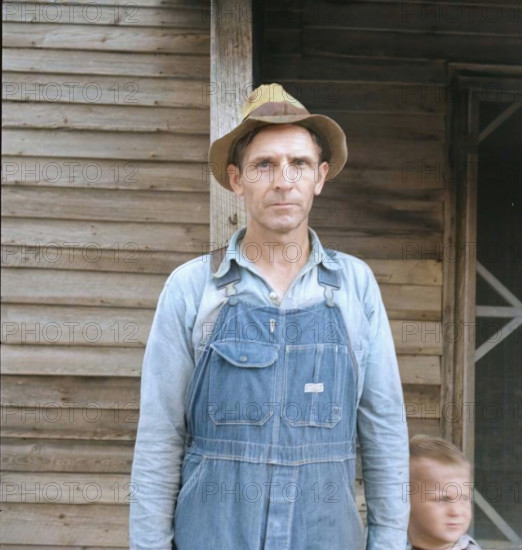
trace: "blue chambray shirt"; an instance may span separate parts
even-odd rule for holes
[[[451,550],[481,550],[481,549],[477,542],[466,533],[459,537],[459,540],[453,545]],[[412,545],[408,540],[406,550],[412,550]]]
[[[410,503],[404,495],[409,473],[408,436],[402,390],[391,330],[377,283],[369,267],[362,260],[337,251],[337,261],[328,255],[313,230],[309,229],[311,252],[308,260],[283,297],[279,297],[263,278],[255,264],[256,251],[250,246],[248,259],[240,254],[239,242],[245,233],[244,227],[233,234],[217,276],[227,271],[233,257],[240,267],[242,277],[236,288],[249,302],[289,309],[304,308],[324,299],[324,289],[317,282],[317,266],[320,262],[328,269],[341,270],[341,289],[335,293],[335,300],[341,310],[358,364],[358,390],[357,424],[367,507],[368,535],[367,549],[372,550],[405,550]],[[172,549],[173,518],[180,481],[180,470],[187,443],[184,397],[196,363],[211,333],[220,309],[226,301],[225,292],[216,288],[208,254],[189,261],[172,272],[161,292],[145,352],[142,372],[140,414],[131,477],[133,496],[130,507],[129,527],[130,547],[135,550]],[[287,250],[292,259],[298,250]]]

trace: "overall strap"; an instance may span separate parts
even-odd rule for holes
[[[215,278],[215,282],[218,289],[226,287],[226,296],[229,297],[229,302],[234,306],[237,302],[235,284],[242,279],[241,278],[239,267],[235,261],[231,261],[229,270],[225,274],[218,278]],[[227,247],[223,247],[216,250],[211,253],[211,268],[213,273],[216,273],[225,257]]]
[[[318,263],[318,283],[324,287],[324,291],[326,303],[329,307],[333,307],[335,305],[333,299],[333,289],[339,290],[341,287],[339,270],[328,270],[322,263]],[[336,261],[335,251],[331,250],[324,250],[332,261]]]

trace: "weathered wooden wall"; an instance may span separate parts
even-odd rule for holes
[[[202,252],[209,230],[208,180],[202,168],[208,145],[209,16],[188,0],[137,0],[130,6],[111,0],[98,0],[96,6],[81,2],[8,2],[4,4],[3,226],[2,245],[3,283],[3,513],[2,548],[123,548],[127,543],[128,484],[137,419],[141,360],[157,298],[167,275],[181,263]],[[265,3],[261,72],[262,82],[279,81],[311,109],[329,114],[344,126],[349,142],[349,165],[316,202],[311,221],[325,243],[364,258],[376,272],[395,335],[411,430],[440,433],[441,387],[450,384],[451,350],[440,327],[451,319],[453,284],[445,247],[452,229],[452,191],[447,153],[448,63],[501,64],[520,63],[520,11],[516,1],[503,0],[495,12],[491,1],[461,2],[462,13],[455,13],[455,3],[375,1],[345,3],[309,2]]]
[[[137,0],[127,4],[114,0],[4,3],[3,146],[2,323],[2,426],[2,548],[121,548],[127,545],[129,478],[138,413],[140,369],[144,350],[157,299],[167,275],[181,263],[201,253],[209,232],[209,201],[207,176],[202,170],[209,146],[209,14],[197,3],[181,0]]]
[[[458,176],[449,164],[448,122],[453,112],[450,67],[474,63],[476,69],[522,62],[522,16],[519,3],[512,0],[493,2],[414,2],[365,0],[348,2],[298,0],[268,5],[264,11],[260,71],[260,82],[280,82],[312,111],[327,114],[339,122],[347,134],[349,153],[348,164],[339,177],[327,184],[312,210],[311,222],[326,244],[365,259],[377,275],[394,334],[403,384],[410,433],[451,434],[452,409],[452,344],[456,334],[452,327],[454,294],[453,263],[454,186]],[[481,93],[500,93],[494,85]]]

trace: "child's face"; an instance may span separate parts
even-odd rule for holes
[[[463,465],[446,465],[431,459],[423,458],[412,460],[410,466],[410,481],[412,485],[411,502],[411,512],[408,532],[410,540],[413,545],[432,550],[450,547],[467,531],[472,517],[472,489],[469,466]]]

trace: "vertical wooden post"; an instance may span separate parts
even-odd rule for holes
[[[211,0],[211,64],[210,137],[212,142],[234,128],[241,120],[241,107],[252,89],[252,11],[251,0]],[[226,190],[212,177],[210,187],[210,241],[219,246],[224,246],[230,237],[237,229],[246,225],[246,215],[243,203],[233,193]],[[224,165],[219,169],[227,169]],[[227,159],[222,159],[225,165]]]
[[[462,447],[465,454],[472,460],[474,453],[474,434],[475,424],[473,420],[475,397],[475,353],[476,339],[474,331],[476,300],[476,219],[478,119],[478,101],[471,89],[464,91],[461,87],[460,92],[463,97],[460,103],[460,115],[461,119],[457,145],[457,160],[464,165],[457,185],[456,242],[458,252],[456,268],[455,305],[455,321],[460,333],[455,343],[454,400],[461,413],[453,422],[453,442]]]

